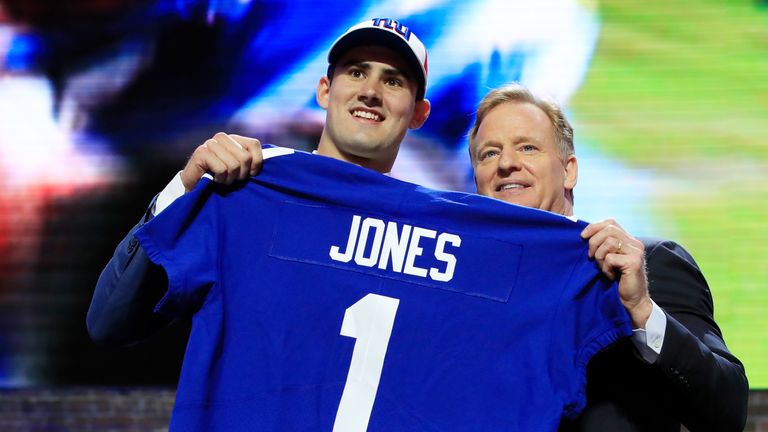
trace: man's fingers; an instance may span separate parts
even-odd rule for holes
[[[259,146],[260,148],[261,143],[258,139],[234,134],[227,135],[244,147],[253,146]]]
[[[263,157],[261,143],[258,139],[233,134],[229,136],[237,142],[250,154],[251,158],[249,169],[250,175],[256,175],[261,169],[263,162]]]
[[[609,227],[614,227],[622,231],[623,229],[615,220],[611,218],[592,223],[585,227],[581,234],[582,238],[586,239],[593,236],[597,233]]]
[[[625,247],[624,243],[617,238],[613,237],[609,237],[604,239],[601,243],[597,245],[594,253],[594,258],[599,261],[603,261],[609,254],[613,253],[617,253],[619,249],[620,244],[623,250]]]
[[[210,172],[214,177],[214,181],[221,183],[226,183],[228,175],[228,168],[226,162],[220,159],[215,152],[211,150],[211,143],[206,141],[205,145],[208,150],[203,156],[202,163],[204,167],[204,172]]]
[[[598,255],[600,249],[605,249],[606,244],[614,233],[611,231],[610,226],[606,226],[595,232],[588,238],[589,248],[589,258],[598,258],[602,259],[605,255],[605,253],[599,256]],[[615,240],[615,245],[618,245],[618,240]],[[613,239],[610,243],[614,243]]]
[[[228,134],[223,132],[219,132],[214,135],[214,139],[224,145],[229,144],[233,145],[233,149],[239,149],[243,147],[234,137],[235,135]]]
[[[596,223],[591,224],[582,231],[582,237],[589,239],[589,254],[590,258],[594,257],[598,250],[604,243],[608,242],[617,249],[619,245],[627,245],[631,243],[636,247],[642,248],[642,243],[629,234],[614,220],[610,219]]]
[[[607,242],[596,252],[596,260],[603,273],[610,277],[613,276],[638,274],[644,271],[644,253],[642,249],[638,249],[633,243],[621,244],[621,251],[616,244],[611,242]]]
[[[251,157],[250,175],[255,175],[259,173],[262,167],[263,163],[263,157],[262,150],[260,142],[256,139],[256,144],[249,146],[248,150],[251,154],[252,159]]]
[[[230,184],[238,180],[245,180],[250,175],[254,175],[260,170],[263,159],[260,142],[256,139],[234,135],[230,135],[219,132],[199,146],[195,151],[182,172],[182,182],[187,190],[191,190],[194,185],[205,172],[209,172],[213,175],[215,183]]]
[[[595,222],[591,223],[584,228],[581,233],[581,237],[585,239],[589,239],[606,226],[606,221]]]
[[[213,165],[210,167],[216,181],[220,183],[229,184],[237,180],[243,180],[248,177],[250,169],[251,157],[249,152],[245,150],[241,144],[228,135],[223,133],[217,133],[212,140],[206,141],[206,145],[219,160],[225,164],[225,169],[214,169]]]
[[[605,261],[601,267],[600,267],[603,274],[610,280],[614,280],[618,276],[612,267],[606,262]]]
[[[254,138],[246,137],[234,134],[230,134],[225,136],[244,151],[236,154],[243,159],[238,159],[243,162],[243,171],[241,171],[239,177],[241,180],[246,178],[250,175],[256,175],[260,170],[263,162],[263,158],[260,140]]]
[[[613,280],[617,277],[623,275],[632,265],[632,258],[628,256],[614,253],[610,253],[604,257],[606,258],[599,260],[601,270],[609,279]]]
[[[209,170],[208,166],[211,159],[215,158],[208,146],[208,144],[213,140],[208,140],[196,148],[192,155],[185,166],[181,174],[181,179],[186,191],[190,191],[205,172]]]
[[[214,174],[215,180],[220,183],[229,184],[239,178],[240,173],[243,169],[243,164],[231,153],[226,149],[219,145],[214,152],[215,158],[212,158],[209,165],[209,171]]]

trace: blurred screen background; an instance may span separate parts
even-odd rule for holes
[[[751,388],[768,388],[768,142],[768,6],[761,0],[596,1],[558,0],[408,0],[309,2],[230,0],[0,0],[0,387],[94,384],[176,384],[187,328],[182,322],[137,347],[100,348],[88,340],[84,320],[95,282],[120,238],[140,219],[150,201],[182,167],[194,148],[219,130],[246,135],[277,145],[312,151],[318,140],[325,115],[313,98],[318,79],[325,73],[327,48],[348,26],[372,17],[395,17],[411,28],[428,47],[431,115],[423,128],[408,133],[393,171],[395,177],[436,188],[474,192],[466,139],[477,103],[490,88],[516,80],[564,105],[575,129],[580,176],[575,193],[575,215],[589,221],[613,217],[634,235],[669,237],[683,244],[697,260],[709,282],[715,302],[715,314],[730,349],[745,363]]]

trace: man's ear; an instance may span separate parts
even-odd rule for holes
[[[575,155],[570,155],[567,159],[564,167],[565,171],[564,184],[564,188],[568,191],[572,191],[575,187],[577,183],[578,171],[578,164]]]
[[[421,127],[424,123],[428,117],[431,110],[430,102],[426,99],[416,102],[413,115],[411,120],[409,124],[409,129],[417,129]]]
[[[329,104],[329,94],[331,85],[330,80],[326,75],[320,78],[317,86],[316,95],[316,101],[323,109],[327,109]]]

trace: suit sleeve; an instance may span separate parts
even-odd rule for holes
[[[162,269],[151,262],[135,237],[135,232],[152,218],[150,210],[154,204],[154,200],[141,219],[118,245],[113,255],[99,276],[88,312],[86,322],[89,335],[97,343],[107,345],[125,345],[140,342],[170,323],[170,318],[153,313],[154,307],[165,291],[167,279]]]
[[[655,365],[660,368],[678,394],[681,405],[681,421],[689,430],[742,431],[746,420],[748,392],[748,385],[743,365],[727,348],[719,328],[714,320],[713,302],[709,288],[699,268],[688,252],[676,243],[667,241],[653,245],[647,253],[647,266],[651,296],[667,315],[667,325],[663,347]]]

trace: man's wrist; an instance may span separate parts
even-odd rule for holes
[[[632,340],[644,360],[649,363],[654,363],[660,354],[663,346],[665,336],[667,316],[659,306],[652,302],[652,311],[646,323],[645,328],[635,329]]]
[[[641,302],[634,307],[628,311],[632,322],[633,328],[638,329],[645,329],[648,320],[652,313],[654,304],[650,298],[651,297],[645,297]]]
[[[186,191],[181,179],[181,171],[173,177],[173,178],[163,190],[158,195],[155,203],[155,207],[153,211],[153,215],[157,215],[172,203],[176,199],[184,195]]]

